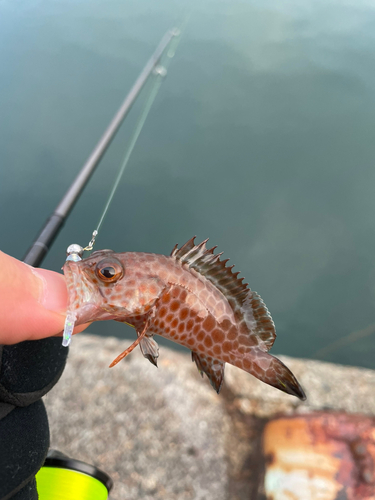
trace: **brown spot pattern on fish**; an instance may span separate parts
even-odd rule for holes
[[[128,323],[137,331],[138,339],[113,362],[112,366],[125,356],[139,343],[144,356],[156,366],[158,355],[158,348],[153,336],[160,335],[189,348],[200,372],[206,374],[214,388],[219,392],[223,381],[225,363],[230,363],[248,372],[264,382],[301,399],[305,399],[304,393],[294,376],[286,366],[267,352],[272,346],[276,337],[274,323],[263,301],[257,293],[249,289],[232,269],[226,266],[227,260],[220,260],[221,254],[214,254],[215,247],[207,250],[205,241],[196,246],[193,238],[180,248],[176,245],[169,257],[155,254],[130,252],[126,253],[115,253],[109,250],[94,252],[86,259],[79,262],[68,261],[64,266],[70,300],[69,309],[76,312],[77,324],[92,321],[111,319]]]

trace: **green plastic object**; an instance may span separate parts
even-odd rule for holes
[[[110,491],[113,485],[111,478],[104,472],[96,467],[68,457],[57,451],[51,450],[46,459],[44,465],[36,475],[37,489],[40,500],[107,500]]]

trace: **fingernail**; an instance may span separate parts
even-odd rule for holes
[[[68,296],[64,276],[55,272],[43,269],[31,268],[32,273],[42,282],[41,292],[38,301],[45,309],[61,313],[65,313],[67,308]]]

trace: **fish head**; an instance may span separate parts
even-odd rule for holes
[[[147,265],[143,265],[135,253],[116,253],[111,250],[103,250],[94,252],[87,258],[77,262],[67,260],[63,268],[68,290],[69,300],[69,309],[76,317],[76,325],[94,321],[115,319],[120,321],[133,316],[146,314],[156,302],[165,287],[165,283]]]

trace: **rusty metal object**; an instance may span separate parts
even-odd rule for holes
[[[267,423],[264,430],[263,443],[263,452],[266,458],[264,489],[267,500],[375,500],[375,419],[366,416],[324,412],[312,414],[278,418]]]

